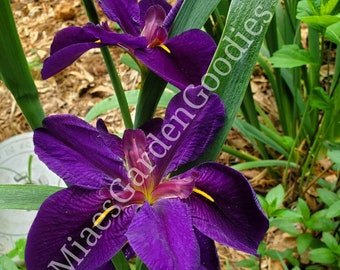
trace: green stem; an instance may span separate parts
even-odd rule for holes
[[[130,129],[133,128],[133,124],[127,100],[119,77],[112,58],[110,54],[109,49],[106,47],[100,49],[103,56],[113,87],[115,91],[121,112],[124,123],[126,129]]]
[[[247,153],[236,150],[231,147],[227,145],[223,145],[222,147],[222,151],[230,154],[241,159],[248,161],[256,161],[260,160],[260,159],[251,155]]]
[[[296,136],[288,158],[288,162],[292,162],[293,157],[294,159],[294,154],[297,146],[300,141],[301,136],[303,135],[305,131],[304,128],[303,129],[305,123],[308,118],[310,106],[310,103],[308,99],[306,106],[304,113],[303,113],[300,127],[301,127]],[[289,168],[290,167],[286,166],[283,181],[283,186],[286,191],[288,187],[288,172]],[[297,163],[299,164],[299,160]]]
[[[328,131],[332,124],[334,124],[334,119],[331,112],[325,112],[323,116],[321,118],[316,132],[314,137],[312,139],[313,143],[303,164],[302,168],[301,177],[299,185],[299,194],[302,194],[302,186],[304,182],[304,180],[309,181],[310,178],[312,174],[312,171],[317,160],[318,156],[319,153],[322,147],[324,139],[325,139],[328,133]]]
[[[142,71],[142,86],[140,91],[136,108],[136,112],[135,116],[134,127],[138,128],[152,118],[157,107],[157,105],[162,95],[167,84],[167,82],[165,81],[150,70]]]
[[[247,122],[258,129],[261,130],[260,124],[257,115],[257,113],[253,96],[250,83],[249,83],[242,103],[241,106],[241,110]],[[257,148],[261,155],[263,159],[268,159],[268,153],[266,148],[264,144],[261,142],[255,139],[257,146]]]
[[[115,65],[108,48],[106,47],[101,48],[101,52],[109,74],[112,84],[113,88],[114,88],[122,115],[122,117],[124,124],[127,129],[133,128],[133,124],[127,100]],[[89,20],[95,24],[99,24],[99,20],[94,4],[92,0],[82,0],[85,7]]]

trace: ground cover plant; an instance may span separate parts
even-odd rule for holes
[[[66,182],[69,187],[62,189],[31,184],[21,185],[0,185],[0,209],[40,209],[26,239],[18,241],[14,249],[0,257],[0,267],[7,269],[340,269],[340,187],[339,182],[340,160],[340,87],[339,83],[340,3],[334,0],[267,1],[176,1],[150,0],[134,1],[84,0],[77,5],[83,11],[81,23],[63,26],[53,31],[54,38],[48,45],[50,52],[41,58],[33,58],[28,65],[13,16],[14,4],[3,0],[0,11],[0,78],[17,103],[34,133],[35,150],[40,159]],[[87,111],[62,114],[46,110],[53,100],[42,100],[35,81],[71,73],[74,66],[88,57],[93,50],[102,65],[115,93],[101,97]],[[119,68],[120,64],[135,75],[139,83],[127,88]],[[121,128],[114,130],[107,119],[114,111],[119,113]],[[224,256],[220,249],[223,245],[239,251]],[[257,90],[255,76],[265,79],[264,89]]]

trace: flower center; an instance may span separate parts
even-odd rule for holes
[[[169,48],[165,45],[163,44],[167,41],[168,35],[167,30],[163,27],[163,23],[166,16],[166,13],[162,6],[158,5],[152,5],[147,11],[145,15],[145,24],[142,32],[141,35],[145,36],[148,42],[148,48],[160,47],[164,49],[166,52],[170,53],[170,52]]]
[[[133,189],[144,194],[146,200],[151,201],[152,199],[152,194],[151,194],[155,187],[156,183],[153,171],[155,167],[150,160],[146,151],[146,138],[144,132],[141,130],[128,130],[124,132],[123,141],[123,149],[125,156],[126,164],[128,172],[128,175],[131,180],[131,184]]]

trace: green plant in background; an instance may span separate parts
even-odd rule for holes
[[[330,184],[324,180],[320,180],[318,184],[322,187],[317,190],[319,198],[319,202],[323,207],[313,213],[304,199],[299,198],[295,206],[290,209],[284,207],[285,192],[283,186],[279,185],[269,191],[265,197],[259,196],[260,202],[263,208],[270,220],[270,227],[269,231],[275,232],[284,232],[295,238],[296,243],[294,248],[288,248],[281,250],[268,249],[264,241],[259,247],[260,260],[254,256],[236,263],[236,266],[253,269],[259,269],[261,259],[268,257],[280,261],[284,269],[292,269],[296,270],[303,269],[324,269],[323,266],[327,266],[331,269],[340,269],[340,239],[339,228],[340,222],[339,218],[340,214],[340,192],[335,186]]]
[[[15,242],[15,247],[5,255],[1,256],[0,257],[0,269],[3,270],[24,270],[26,269],[24,265],[24,255],[26,243],[26,239],[20,239]]]
[[[272,87],[278,111],[278,125],[270,120],[267,114],[254,100],[249,86],[241,107],[242,117],[236,119],[234,125],[251,143],[260,154],[260,158],[243,154],[224,145],[223,150],[249,162],[249,165],[245,164],[236,165],[245,168],[271,166],[282,166],[286,168],[282,176],[284,188],[288,190],[290,183],[296,187],[291,192],[293,201],[298,196],[302,196],[309,184],[318,180],[313,171],[318,160],[327,154],[335,164],[339,164],[340,114],[340,87],[339,80],[340,70],[339,43],[340,38],[339,23],[339,1],[293,1],[285,0],[278,5],[273,19],[270,25],[260,54],[257,59],[259,64],[263,69]],[[308,47],[303,48],[301,37],[301,27],[308,27]],[[210,31],[216,35],[219,23],[224,23],[220,12],[219,19],[215,19],[215,27],[210,27]],[[328,71],[323,81],[320,72],[322,68]],[[261,29],[257,24],[251,30],[255,32]],[[331,52],[335,50],[335,59],[330,58]],[[279,158],[282,164],[273,162]]]

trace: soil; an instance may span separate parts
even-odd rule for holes
[[[47,80],[42,80],[40,74],[41,67],[44,59],[49,55],[49,51],[52,40],[57,31],[71,25],[82,26],[88,21],[85,11],[80,0],[64,0],[60,1],[54,0],[12,0],[11,3],[19,35],[37,87],[43,108],[46,115],[68,113],[83,117],[93,106],[104,98],[111,96],[114,92],[99,50],[92,50],[86,53],[73,64],[58,74]],[[30,128],[12,96],[6,87],[0,83],[0,142],[14,135],[29,131]],[[278,122],[277,110],[273,105],[275,103],[270,86],[261,69],[255,68],[251,82],[255,98],[266,113],[270,116],[274,123]],[[119,61],[123,51],[118,48],[110,48],[122,79],[124,89],[137,89],[140,81],[137,72],[128,68]],[[271,187],[275,185],[276,181],[268,176],[265,171],[251,170],[244,172],[258,193],[265,193]],[[268,233],[267,240],[271,248],[282,250],[288,247],[293,247],[295,242],[291,237],[273,230]],[[218,246],[219,254],[224,270],[227,259],[230,269],[242,269],[235,266],[235,262],[247,257],[247,255],[224,247]],[[234,129],[228,136],[228,144],[237,149],[256,155],[254,148]],[[123,132],[123,127],[120,112],[116,110],[112,110],[101,116],[105,121],[111,132]],[[283,269],[280,263],[269,259],[262,261],[261,269]],[[219,156],[219,162],[229,165],[238,163],[239,159],[224,153]],[[134,107],[130,111],[134,113]]]

